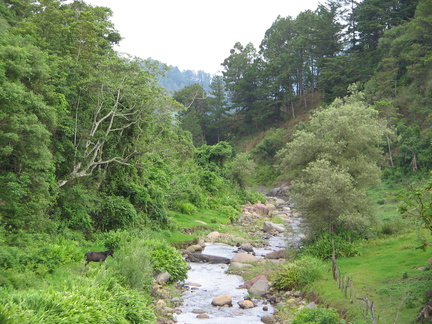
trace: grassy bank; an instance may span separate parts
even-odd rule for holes
[[[412,219],[403,219],[397,211],[399,201],[397,197],[402,188],[383,186],[382,188],[373,190],[369,194],[376,206],[378,226],[371,238],[360,243],[358,247],[359,255],[354,257],[336,259],[336,262],[344,279],[346,287],[348,278],[351,282],[345,292],[340,286],[344,286],[340,281],[335,282],[332,277],[331,262],[326,263],[328,271],[324,279],[315,283],[309,289],[326,304],[336,308],[342,313],[346,313],[349,321],[371,323],[371,313],[366,314],[366,302],[362,299],[366,298],[374,304],[374,312],[377,323],[399,323],[403,324],[414,323],[420,307],[424,306],[426,289],[432,289],[432,272],[427,260],[432,257],[431,248],[424,250],[420,248],[425,240],[430,240],[430,232],[420,227],[418,223]]]

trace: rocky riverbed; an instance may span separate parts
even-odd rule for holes
[[[261,274],[245,282],[241,274],[249,268],[262,264],[280,264],[288,261],[287,249],[298,248],[304,235],[301,215],[293,210],[286,197],[276,196],[270,196],[265,203],[245,205],[241,216],[233,226],[237,226],[248,235],[237,236],[219,232],[212,232],[194,244],[182,251],[186,260],[191,264],[187,279],[180,287],[184,290],[181,296],[170,303],[178,307],[166,308],[166,312],[172,312],[172,319],[163,323],[172,323],[189,324],[206,322],[214,324],[221,323],[251,324],[256,323],[282,323],[277,312],[277,306],[283,304],[293,308],[314,307],[305,301],[299,291],[278,292],[272,289],[271,283],[265,274]]]

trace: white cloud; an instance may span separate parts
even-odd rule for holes
[[[250,0],[221,0],[217,1],[189,0],[162,0],[154,1],[132,0],[85,0],[85,2],[94,5],[110,7],[114,14],[112,20],[123,38],[119,51],[143,58],[151,57],[167,64],[177,66],[181,69],[200,70],[210,73],[215,73],[222,70],[221,64],[235,43],[239,41],[244,45],[251,41],[257,49],[266,31],[270,27],[278,15],[295,17],[302,11],[309,9],[313,10],[317,8],[319,0],[305,0],[301,1],[285,0],[270,0],[266,1]]]

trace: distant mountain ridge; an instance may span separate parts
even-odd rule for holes
[[[208,92],[210,90],[210,86],[212,75],[201,70],[197,71],[191,70],[184,70],[182,71],[176,66],[169,65],[169,70],[166,72],[164,77],[160,79],[160,85],[164,88],[171,93],[178,91],[182,89],[187,86],[198,83]],[[162,69],[168,65],[153,59],[149,58],[151,60],[158,62],[161,68]]]

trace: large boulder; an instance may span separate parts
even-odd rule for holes
[[[266,255],[265,256],[266,259],[278,259],[285,258],[287,255],[285,250],[281,249],[282,250],[277,250],[270,253]]]
[[[251,243],[244,243],[239,246],[239,250],[244,250],[242,251],[253,253],[254,251],[253,247]]]
[[[223,294],[225,295],[220,295],[215,297],[212,302],[212,305],[215,306],[232,306],[232,296],[229,294]]]
[[[242,269],[253,267],[253,265],[248,263],[235,262],[231,262],[228,270],[231,271],[240,270],[244,270]]]
[[[230,259],[225,257],[209,255],[205,254],[197,253],[189,253],[186,257],[186,261],[191,262],[199,263],[222,264],[228,264],[230,263]]]
[[[242,300],[244,301],[239,301],[238,304],[240,308],[245,309],[249,309],[255,307],[254,303],[250,300]]]
[[[263,223],[263,227],[262,230],[267,233],[269,232],[276,231],[280,233],[283,233],[287,230],[282,226],[278,225],[268,221],[266,221]]]
[[[237,288],[241,289],[245,288],[248,289],[256,282],[259,280],[267,280],[267,277],[264,275],[260,275],[256,277],[245,282],[240,286]]]
[[[169,280],[170,278],[170,274],[166,271],[161,273],[160,273],[156,276],[155,280],[157,284],[161,285],[165,285]]]
[[[219,238],[222,235],[217,231],[213,231],[215,232],[212,232],[207,235],[207,239],[210,241],[213,241]]]
[[[257,280],[248,290],[249,293],[255,295],[259,296],[263,296],[266,294],[270,287],[269,282],[265,279],[259,279],[261,280]]]
[[[232,258],[230,262],[239,262],[243,263],[254,262],[258,262],[259,259],[256,257],[250,254],[242,253],[238,253]]]
[[[258,203],[250,205],[245,206],[243,210],[243,212],[247,213],[251,213],[251,214],[255,213],[261,215],[268,215],[269,213],[269,207],[264,204],[260,202],[258,202]]]
[[[261,322],[267,324],[272,324],[277,322],[276,317],[273,315],[266,315],[261,318]]]

